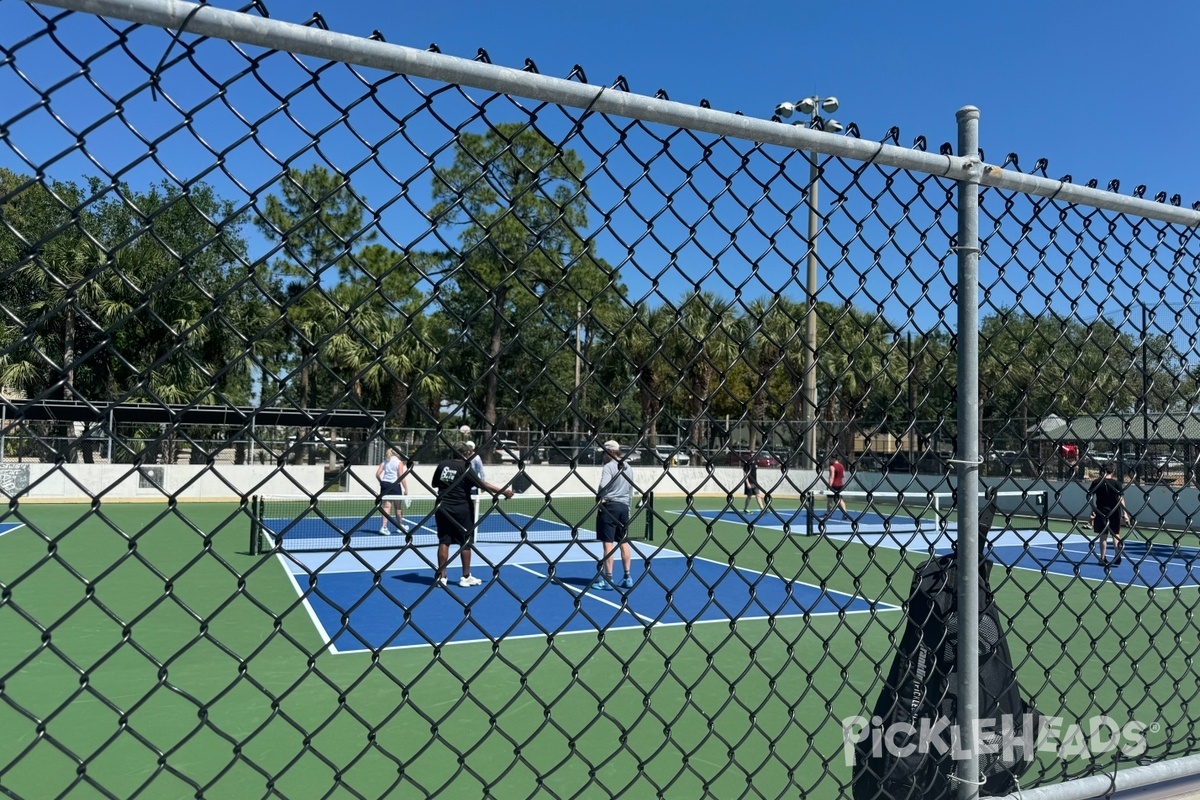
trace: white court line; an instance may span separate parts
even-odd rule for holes
[[[563,581],[555,579],[562,586],[577,596],[585,596],[618,610],[626,611],[644,623],[652,623],[654,618],[639,614],[631,609],[627,605],[610,601],[603,596],[595,594],[587,588],[579,589]],[[514,564],[515,567],[547,580],[552,580],[548,574],[538,572],[523,564]]]
[[[1151,583],[1144,581],[1120,582],[1122,586],[1152,590],[1162,588],[1177,591],[1185,589],[1200,589],[1200,582],[1183,583],[1183,584],[1170,583],[1160,586],[1160,582],[1165,579],[1166,573],[1165,568],[1157,582]],[[1094,578],[1072,569],[1072,571],[1055,571],[1054,575],[1096,583],[1119,582],[1109,574]],[[1075,554],[1090,555],[1097,551],[1090,547],[1083,549],[1073,548],[1069,550],[1064,547],[1060,552]],[[1004,564],[1011,569],[1020,569],[1039,573],[1044,572],[1042,568],[1024,566],[1013,564]],[[1050,544],[1027,544],[1026,548],[1054,549],[1058,553],[1058,548]],[[1135,578],[1141,575],[1136,566],[1141,560],[1128,557],[1131,565],[1135,565]],[[1072,542],[1076,545],[1092,541],[1086,537],[1078,537],[1081,541]],[[1098,566],[1093,564],[1079,564],[1071,562],[1073,566]],[[1005,545],[1012,548],[1016,545]],[[1188,576],[1192,575],[1189,569]]]
[[[299,576],[352,572],[415,571],[397,550],[387,549],[337,553],[331,560],[329,552],[276,553],[275,558],[284,568],[315,629],[326,644],[326,650],[333,655],[353,655],[372,651],[356,640],[355,649],[338,650],[328,631],[320,622],[314,607],[298,581]],[[487,549],[509,553],[522,548],[530,554],[528,561],[500,560],[488,565],[513,566],[547,579],[548,575],[529,568],[527,564],[546,564],[548,559],[556,561],[597,561],[604,555],[599,541],[537,544],[476,544],[476,551]],[[859,595],[804,581],[790,580],[776,573],[733,566],[738,573],[768,577],[788,585],[812,588],[823,594],[832,594],[865,602],[869,607],[862,611],[833,610],[825,612],[804,611],[792,614],[776,615],[774,619],[785,619],[867,613],[878,614],[903,610],[899,607]],[[728,624],[729,618],[672,622],[662,622],[637,613],[625,606],[625,610],[642,624],[606,626],[605,631],[638,630],[646,626],[673,627],[688,625]],[[636,556],[645,562],[661,558],[684,558],[684,553],[644,542],[634,540],[631,544]],[[590,592],[561,583],[570,591],[587,596],[617,609],[622,609],[621,605]],[[431,643],[381,646],[380,651],[431,647]],[[441,642],[440,646],[480,644],[487,638]],[[543,638],[545,633],[506,635],[505,639]],[[693,556],[693,560],[729,567],[727,561]],[[558,635],[586,635],[595,633],[594,629],[561,631]],[[432,551],[433,564],[436,564],[436,545],[407,548]],[[767,620],[768,616],[744,616],[737,619],[746,622]],[[451,570],[459,563],[452,550]],[[430,565],[421,559],[419,569]],[[575,558],[563,558],[572,553]],[[557,551],[557,558],[550,552]]]
[[[1089,546],[1081,546],[1087,543],[1081,542],[1071,542],[1069,547],[1067,542],[1063,542],[1062,545],[1057,545],[1045,543],[1031,543],[1023,546],[1027,549],[1047,549],[1065,553],[1086,553],[1091,552],[1093,548]],[[1016,545],[1004,545],[1010,547],[1012,547]]]
[[[297,574],[350,572],[414,571],[437,568],[437,545],[405,546],[399,543],[393,548],[374,548],[338,552],[330,551],[290,551],[276,554],[290,571]],[[475,543],[474,559],[492,567],[504,565],[535,564],[564,561],[598,561],[604,555],[599,541],[575,542],[519,543]],[[681,553],[640,542],[630,542],[635,556],[642,558],[682,557]],[[457,549],[452,549],[450,567],[454,568],[460,563]]]
[[[320,621],[307,595],[299,584],[296,574],[287,569],[286,571],[289,579],[301,599],[306,612],[320,636],[326,643],[326,650],[331,654],[341,654],[334,644],[332,638]]]
[[[7,528],[0,531],[0,536],[20,529],[26,526],[22,521],[17,523],[0,523],[0,525],[11,525],[12,527]]]

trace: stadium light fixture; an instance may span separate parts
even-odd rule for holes
[[[802,396],[805,467],[818,470],[816,421],[817,417],[817,402],[816,379],[817,356],[816,307],[818,283],[817,240],[820,224],[818,210],[819,170],[816,154],[812,152],[809,156],[810,173],[807,191],[809,252],[807,262],[804,382]],[[837,120],[823,118],[819,113],[833,114],[839,107],[839,101],[833,97],[822,98],[814,95],[791,102],[780,103],[776,108],[776,116],[789,119],[795,112],[806,118],[792,123],[832,133],[840,132],[843,128]]]

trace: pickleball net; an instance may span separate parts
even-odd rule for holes
[[[306,495],[286,496],[256,495],[251,500],[251,552],[259,553],[280,550],[292,551],[388,548],[437,545],[434,497],[406,496],[375,497],[328,494],[311,497]],[[503,498],[481,497],[476,499],[475,543],[558,543],[596,540],[597,502],[595,494],[534,494]],[[630,510],[629,538],[651,538],[651,496],[647,493]],[[384,504],[391,506],[385,517]]]
[[[807,514],[793,521],[792,530],[797,533],[822,533],[919,531],[927,533],[946,534],[957,521],[957,495],[951,491],[910,491],[904,492],[843,490],[840,495],[847,508],[846,514],[828,508],[829,492],[820,492],[800,499],[807,507]],[[984,509],[989,498],[1000,526],[1044,529],[1048,516],[1048,494],[1043,490],[979,492],[979,506]],[[788,500],[787,495],[776,494],[771,498],[773,504]]]

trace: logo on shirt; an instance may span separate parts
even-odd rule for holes
[[[447,484],[454,482],[458,475],[458,470],[446,465],[442,470],[438,477],[439,482]]]

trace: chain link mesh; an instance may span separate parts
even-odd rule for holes
[[[946,541],[848,529],[843,536],[745,515],[744,461],[757,458],[761,491],[776,507],[823,508],[828,455],[840,455],[862,503],[953,491],[956,444],[956,183],[936,176],[504,94],[8,0],[0,3],[0,387],[0,481],[9,505],[0,524],[0,786],[8,796],[197,796],[772,797],[850,794],[843,721],[871,709],[898,643],[913,569]],[[1060,746],[1038,752],[1025,788],[1193,751],[1197,486],[1195,242],[1190,228],[1001,189],[980,193],[980,372],[982,481],[993,491],[1026,495],[1006,506],[992,580],[1023,690],[1041,712],[1064,719]],[[434,556],[401,542],[377,558],[351,542],[304,557],[264,535],[254,495],[324,498],[372,494],[386,448],[403,453],[414,495],[433,493],[433,470],[467,424],[494,482],[528,474],[542,498],[599,490],[597,442],[621,440],[653,521],[637,588],[600,604],[567,577],[530,587],[507,577],[514,569],[568,572],[567,556],[535,543],[488,557],[486,594],[441,592],[429,582]],[[1122,570],[1095,564],[1085,489],[1106,460],[1115,464],[1133,520]],[[1144,731],[1140,748],[1103,748],[1085,726],[1100,716]],[[816,313],[816,349],[805,346],[808,310]],[[482,621],[492,606],[512,607],[502,623]],[[664,599],[639,609],[639,591]]]

